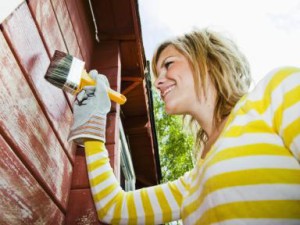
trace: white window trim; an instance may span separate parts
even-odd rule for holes
[[[129,148],[127,144],[127,142],[121,120],[119,120],[120,138],[120,143],[119,147],[120,147],[121,158],[120,163],[121,169],[123,173],[125,181],[125,191],[131,191],[135,190],[136,179],[131,156]]]

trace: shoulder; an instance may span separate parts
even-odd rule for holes
[[[255,101],[263,98],[267,96],[271,96],[275,97],[276,95],[280,93],[285,92],[296,86],[300,84],[300,68],[296,67],[280,67],[275,69],[274,69],[267,73],[262,80],[259,81],[259,82],[253,90],[253,91],[249,93],[248,98],[250,100]]]
[[[267,73],[265,77],[259,82],[257,86],[262,86],[266,88],[264,89],[269,89],[270,91],[274,89],[280,85],[282,85],[285,80],[291,77],[295,77],[295,78],[300,76],[300,68],[296,67],[280,67],[275,69],[274,69]]]
[[[246,95],[241,98],[234,108],[231,114],[234,122],[243,125],[250,121],[254,118],[258,118],[262,119],[267,120],[271,123],[272,115],[276,109],[282,105],[289,98],[291,91],[293,94],[295,89],[300,89],[300,68],[294,67],[281,67],[272,70],[259,82],[253,90]]]

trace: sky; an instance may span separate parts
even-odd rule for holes
[[[217,31],[224,32],[236,42],[239,47],[246,56],[250,64],[253,78],[256,84],[266,73],[275,68],[281,66],[296,66],[300,67],[300,0],[194,0],[138,0],[142,30],[143,42],[147,60],[151,60],[154,51],[158,44],[167,39],[190,31],[194,28],[203,28],[207,27]]]

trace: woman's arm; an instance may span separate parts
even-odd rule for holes
[[[85,141],[85,149],[88,172],[91,189],[99,220],[112,224],[159,224],[171,221],[178,220],[180,217],[180,208],[185,190],[187,187],[187,181],[189,173],[175,181],[164,184],[138,190],[134,191],[126,192],[122,190],[119,183],[116,179],[110,165],[107,151],[106,151],[104,143],[99,141]]]

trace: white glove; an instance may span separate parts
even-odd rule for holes
[[[81,92],[78,94],[73,107],[74,115],[73,124],[71,127],[69,136],[68,141],[75,141],[78,145],[83,145],[85,140],[99,140],[105,143],[106,121],[107,113],[109,112],[111,107],[111,103],[106,90],[109,85],[108,81],[105,75],[98,74],[97,70],[92,70],[89,74],[96,82],[96,86],[87,86],[83,88]]]

